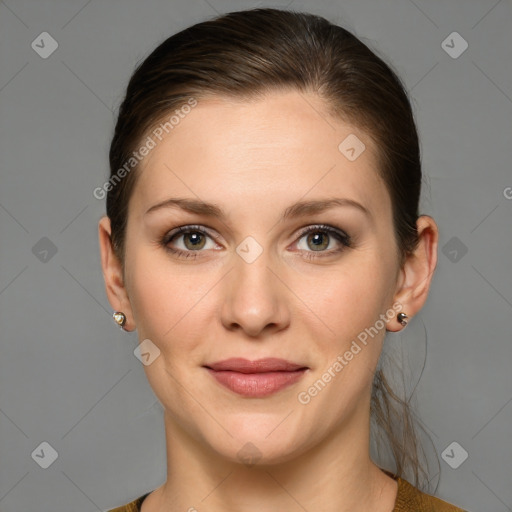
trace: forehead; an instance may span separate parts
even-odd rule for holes
[[[172,114],[162,119],[159,132],[149,132],[155,146],[139,167],[140,176],[132,197],[135,210],[147,209],[153,204],[173,196],[199,198],[222,205],[235,197],[243,198],[240,204],[251,202],[276,205],[294,202],[300,198],[337,195],[350,198],[365,204],[374,216],[385,215],[390,207],[390,201],[384,184],[378,174],[376,146],[367,134],[357,127],[343,122],[328,115],[324,103],[317,95],[295,92],[271,93],[257,100],[245,101],[219,97],[198,100],[197,105],[181,116],[176,124],[166,125],[168,133],[162,127]]]

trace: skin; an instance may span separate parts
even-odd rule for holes
[[[198,510],[259,512],[263,510],[323,510],[327,512],[392,511],[398,485],[369,458],[369,423],[371,386],[386,330],[395,332],[403,328],[394,314],[360,352],[306,405],[298,402],[297,393],[308,389],[351,345],[352,341],[398,301],[410,319],[424,306],[437,260],[438,229],[429,215],[418,218],[419,246],[400,269],[392,222],[390,197],[377,172],[376,147],[362,130],[329,117],[320,97],[291,91],[271,94],[249,103],[223,98],[203,99],[143,161],[140,175],[129,204],[124,272],[111,247],[109,218],[99,220],[100,251],[107,295],[112,308],[127,315],[126,330],[137,330],[140,341],[149,338],[161,354],[144,369],[152,389],[163,406],[167,447],[167,481],[143,502],[142,512]],[[217,384],[202,365],[235,356],[250,359],[280,357],[310,368],[298,383],[264,398],[246,398]],[[299,200],[327,199],[334,197],[351,198],[369,209],[369,218],[356,208],[344,206],[280,222],[282,211]],[[174,196],[213,202],[226,213],[223,220],[170,207],[144,214],[152,206]],[[190,235],[178,234],[169,246],[197,254],[197,259],[181,259],[167,251],[159,241],[175,228],[192,224],[202,226],[213,236],[203,235],[199,249],[194,249]],[[299,229],[318,224],[335,226],[353,238],[352,247],[346,247],[325,231],[320,251]],[[365,143],[367,149],[354,161],[349,161],[337,146],[351,133]],[[248,264],[235,250],[248,235],[254,238],[264,250],[256,260]],[[254,465],[246,465],[238,453],[249,442],[257,447],[259,458]]]

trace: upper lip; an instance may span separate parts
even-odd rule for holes
[[[303,365],[298,364],[279,358],[265,358],[251,361],[244,358],[230,358],[225,360],[220,361],[205,365],[205,367],[218,371],[233,371],[241,373],[260,373],[282,371],[294,371],[308,368]]]

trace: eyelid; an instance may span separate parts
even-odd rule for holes
[[[351,237],[346,233],[342,230],[333,226],[325,224],[313,224],[315,225],[310,225],[300,230],[298,234],[299,239],[310,232],[323,231],[336,234],[341,238],[349,245],[351,241]]]
[[[337,234],[348,244],[350,245],[351,237],[341,229],[325,224],[312,224],[314,225],[309,225],[299,230],[296,241],[308,233],[318,231],[324,231]],[[173,229],[164,236],[164,241],[168,243],[179,233],[199,232],[213,238],[217,243],[219,238],[218,236],[209,231],[210,228],[200,225],[184,225]]]
[[[210,237],[217,242],[218,242],[219,237],[208,230],[211,228],[206,228],[202,225],[183,225],[185,226],[180,226],[170,231],[165,235],[164,234],[164,239],[165,243],[169,243],[175,236],[179,234],[183,234],[191,232],[199,232]]]

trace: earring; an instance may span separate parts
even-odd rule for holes
[[[124,313],[120,312],[114,312],[113,315],[113,317],[116,323],[119,325],[122,330],[126,322],[126,316]]]
[[[408,323],[409,322],[405,319],[409,317],[404,313],[403,314],[402,312],[397,315],[397,320],[401,325],[405,327]]]

